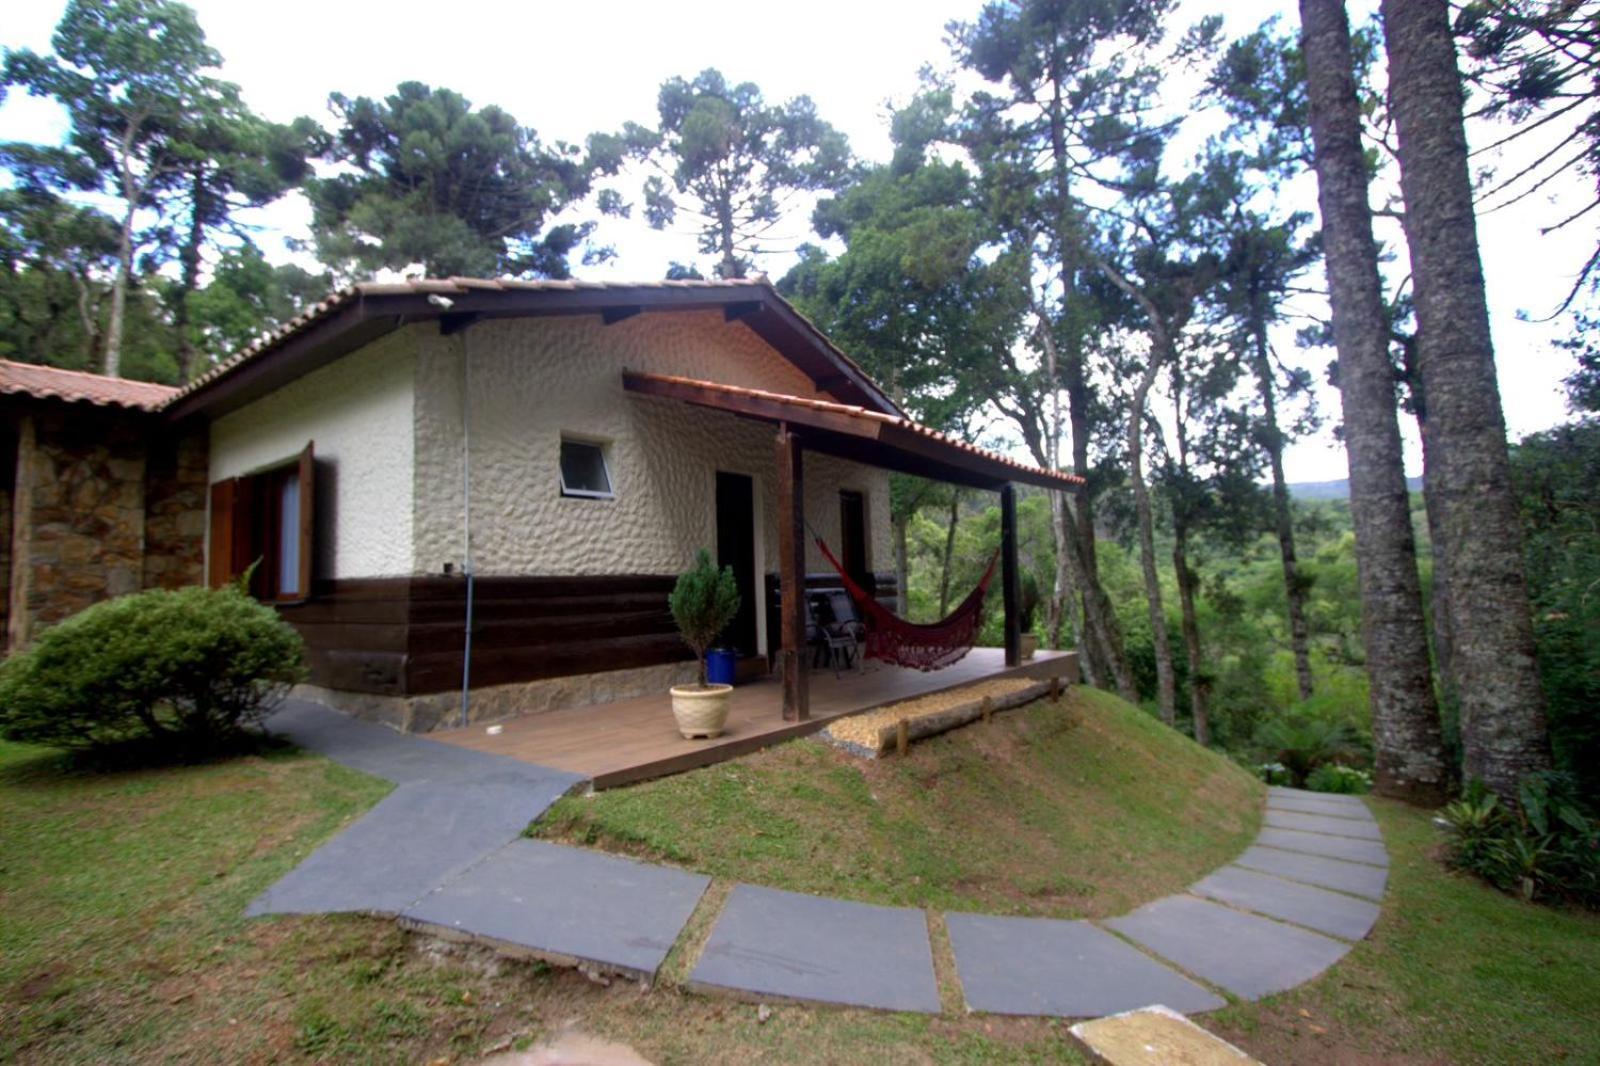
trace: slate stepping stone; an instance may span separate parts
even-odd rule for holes
[[[516,840],[403,912],[402,919],[455,933],[488,938],[540,953],[573,959],[632,975],[648,977],[655,973],[682,930],[710,881],[708,877],[592,851],[522,838]]]
[[[1104,924],[1184,969],[1243,998],[1254,999],[1297,986],[1323,972],[1349,950],[1349,945],[1312,931],[1239,911],[1189,895],[1163,898]]]
[[[1374,820],[1371,814],[1365,807],[1334,804],[1297,797],[1269,797],[1267,804],[1268,809],[1370,822]]]
[[[893,1010],[937,1013],[941,1010],[925,916],[921,910],[870,905],[740,884],[733,889],[690,978],[691,985],[759,995]]]
[[[1255,843],[1270,847],[1379,866],[1387,866],[1389,862],[1385,847],[1381,842],[1285,829],[1266,827],[1258,835]]]
[[[1352,819],[1280,811],[1269,808],[1265,813],[1264,820],[1266,826],[1370,840],[1381,840],[1381,832],[1375,822],[1365,822]]]
[[[1237,865],[1320,887],[1363,896],[1373,900],[1381,900],[1387,880],[1387,870],[1379,867],[1287,851],[1257,845],[1249,847],[1237,861]]]
[[[353,912],[393,915],[517,837],[552,799],[518,784],[438,784],[419,782],[400,786],[251,903],[246,915]]]
[[[1200,895],[1348,940],[1360,940],[1369,932],[1379,916],[1379,906],[1365,900],[1234,866],[1229,866],[1218,870],[1195,885],[1191,891]]]
[[[1350,794],[1321,792],[1280,786],[1270,786],[1268,790],[1269,798],[1285,798],[1309,800],[1337,805],[1341,805],[1366,810],[1365,802],[1358,796]]]
[[[1096,1017],[1160,1004],[1184,1013],[1218,1009],[1226,1001],[1088,922],[950,913],[947,921],[958,973],[969,1009],[997,1014]]]

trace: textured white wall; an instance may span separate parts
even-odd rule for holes
[[[412,534],[414,420],[413,409],[417,335],[434,326],[420,326],[399,332],[294,381],[266,397],[219,418],[211,427],[210,481],[246,474],[293,459],[309,441],[314,442],[319,478],[333,482],[319,486],[315,570],[316,576],[336,578],[402,576],[412,573],[414,554]]]
[[[672,573],[687,565],[697,547],[715,548],[715,471],[742,472],[755,478],[761,535],[757,563],[777,569],[776,528],[771,505],[777,494],[772,426],[623,391],[623,369],[676,374],[809,396],[817,395],[813,383],[740,322],[725,323],[720,312],[643,314],[606,327],[597,316],[489,321],[450,337],[420,333],[416,380],[414,565],[418,572],[438,572],[444,563],[462,560],[462,351],[470,353],[473,562],[481,574],[579,574]],[[812,524],[837,548],[841,487],[866,493],[873,567],[890,569],[888,476],[880,470],[819,455],[806,456],[806,508]],[[604,441],[616,500],[565,499],[559,493],[558,458],[562,433]],[[808,567],[825,566],[812,548]]]

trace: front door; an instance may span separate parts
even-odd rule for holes
[[[717,546],[718,567],[731,567],[739,589],[740,603],[738,612],[725,632],[721,643],[736,650],[741,657],[754,656],[757,650],[757,605],[755,579],[754,534],[755,530],[753,484],[750,476],[719,471],[716,476]]]
[[[840,492],[841,518],[841,548],[843,569],[859,586],[870,589],[870,573],[867,562],[865,500],[860,492],[845,490]]]

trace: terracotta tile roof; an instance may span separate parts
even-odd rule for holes
[[[155,412],[178,395],[180,390],[173,387],[39,365],[0,360],[0,393],[46,398]]]
[[[623,377],[637,382],[679,387],[728,398],[733,401],[743,399],[760,401],[777,407],[816,412],[860,421],[864,426],[877,425],[890,426],[912,433],[946,447],[1014,471],[1035,483],[1045,480],[1081,485],[1085,483],[1082,478],[1066,472],[1045,470],[1032,464],[1021,462],[977,446],[907,418],[894,416],[843,403],[671,375],[626,371]]]

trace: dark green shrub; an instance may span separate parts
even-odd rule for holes
[[[263,717],[304,674],[302,640],[274,611],[231,585],[223,589],[152,590],[101,602],[44,632],[31,648],[0,665],[0,734],[11,739],[67,747],[93,747],[145,735],[173,746],[204,747]]]
[[[1600,906],[1600,827],[1582,805],[1574,780],[1563,773],[1530,774],[1519,786],[1518,807],[1512,811],[1478,781],[1469,785],[1462,798],[1446,807],[1441,815],[1450,837],[1450,861],[1505,891],[1514,892],[1526,899],[1561,899],[1591,907]]]
[[[684,640],[696,653],[699,665],[699,682],[702,687],[707,684],[706,651],[733,619],[739,609],[740,597],[731,567],[716,569],[707,550],[698,551],[694,567],[680,575],[669,598],[669,606],[675,622]]]
[[[1305,787],[1313,791],[1329,793],[1350,794],[1359,794],[1369,792],[1371,785],[1371,776],[1365,771],[1336,763],[1324,763],[1309,773],[1305,780]]]
[[[1336,763],[1347,764],[1362,761],[1365,755],[1361,734],[1338,710],[1314,698],[1259,723],[1253,741],[1263,761],[1280,764],[1297,787],[1304,787],[1308,779],[1319,767]]]

